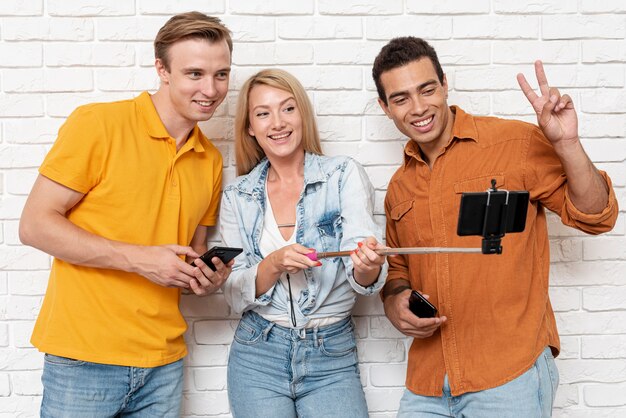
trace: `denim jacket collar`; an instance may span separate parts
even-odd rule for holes
[[[270,165],[269,161],[266,157],[258,163],[248,175],[244,176],[235,186],[240,193],[251,195],[258,199],[263,199],[266,179]],[[305,152],[304,171],[304,184],[305,188],[311,184],[327,181],[327,176],[322,168],[321,160],[319,155]]]

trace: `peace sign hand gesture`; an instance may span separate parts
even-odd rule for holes
[[[571,97],[566,94],[562,96],[557,88],[549,87],[542,62],[538,59],[535,63],[535,71],[541,95],[537,94],[528,83],[524,75],[520,73],[517,77],[518,82],[523,92],[537,114],[538,123],[544,134],[555,147],[567,146],[572,143],[578,142],[578,124],[576,112]]]

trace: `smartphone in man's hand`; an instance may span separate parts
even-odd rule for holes
[[[216,271],[216,268],[211,260],[214,256],[218,258],[225,264],[234,258],[244,250],[241,248],[228,247],[214,246],[202,255],[199,257],[211,270]],[[194,262],[190,263],[195,266]]]
[[[437,312],[436,307],[432,304],[417,291],[413,290],[409,298],[409,309],[417,316],[421,318],[431,318],[436,316]]]

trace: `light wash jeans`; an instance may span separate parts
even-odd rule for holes
[[[137,418],[168,417],[179,418],[182,398],[183,359],[170,364],[153,368],[141,368],[99,364],[65,358],[46,354],[42,379],[44,390],[41,411],[41,418],[58,418],[133,417]]]
[[[406,389],[400,403],[398,418],[424,418],[439,417],[472,418],[545,418],[551,417],[552,407],[559,381],[558,372],[550,348],[546,347],[531,368],[517,378],[507,383],[497,387],[477,392],[467,393],[457,396],[451,396],[447,376],[444,378],[443,397],[431,397],[417,395]]]
[[[268,321],[252,311],[247,311],[238,325],[230,353],[228,367],[228,392],[232,415],[236,418],[252,418],[331,417],[335,418],[368,417],[366,401],[360,380],[357,358],[355,337],[351,317],[337,323],[315,329],[309,329],[301,331],[283,327]]]

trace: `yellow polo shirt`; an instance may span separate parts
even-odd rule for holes
[[[77,108],[60,129],[58,138],[39,170],[43,176],[86,195],[68,214],[68,219],[79,227],[105,238],[141,245],[189,244],[198,225],[215,225],[221,190],[222,156],[196,126],[179,152],[161,121],[148,93],[144,92],[135,99],[111,103],[91,104]],[[47,292],[30,342],[42,352],[91,362],[140,367],[155,367],[176,361],[187,353],[183,335],[187,325],[179,310],[179,289],[161,287],[138,275],[121,271],[81,267],[54,258]]]

